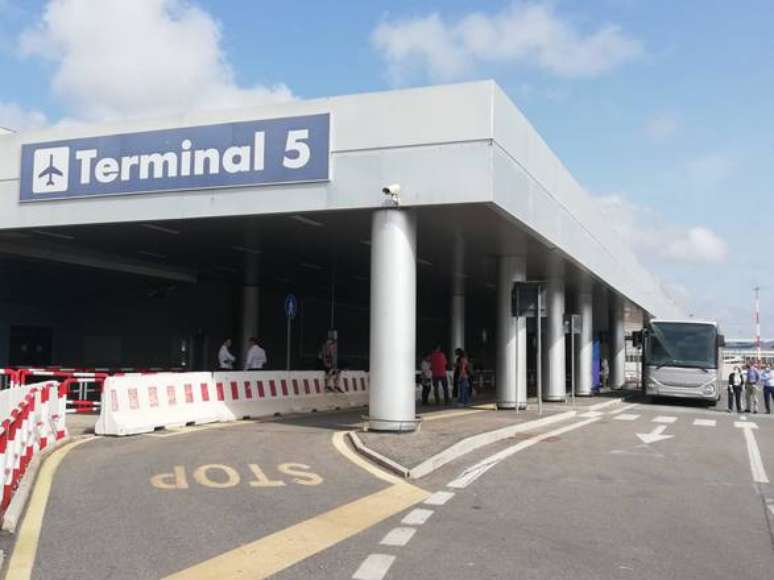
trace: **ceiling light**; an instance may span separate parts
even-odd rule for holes
[[[289,218],[292,219],[303,224],[312,226],[317,227],[322,227],[325,225],[318,221],[305,217],[301,215],[294,215]]]
[[[361,240],[360,243],[367,246],[371,246],[371,242],[368,240]]]
[[[233,250],[245,253],[252,255],[258,255],[262,253],[261,250],[251,248],[242,246],[232,246]]]
[[[426,266],[433,266],[432,262],[429,261],[425,259],[419,258],[417,260],[418,263],[423,265]]]
[[[32,230],[33,233],[43,236],[59,239],[69,240],[73,240],[76,238],[70,235],[45,231],[41,230]]]
[[[165,259],[167,256],[163,254],[158,253],[149,251],[138,251],[138,254],[155,258],[161,259]]]
[[[300,266],[307,269],[316,270],[318,271],[323,270],[323,267],[319,265],[311,263],[306,262],[302,262],[298,265]]]
[[[148,223],[140,225],[143,227],[152,230],[170,234],[175,235],[179,235],[181,232],[178,230],[153,224]]]

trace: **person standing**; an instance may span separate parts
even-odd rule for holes
[[[462,406],[467,406],[471,404],[470,366],[469,361],[463,349],[458,348],[455,352],[457,358],[455,368],[455,374],[457,378],[459,395],[458,398],[458,404]]]
[[[267,362],[267,356],[265,350],[260,346],[256,337],[250,337],[249,341],[250,346],[247,352],[244,370],[261,370]]]
[[[236,357],[231,353],[230,349],[232,345],[231,337],[226,339],[220,348],[218,354],[219,370],[233,370]]]
[[[430,354],[421,360],[420,367],[420,379],[422,391],[422,405],[428,405],[429,394],[432,386],[432,367],[430,361]],[[435,404],[439,404],[438,393],[436,388],[435,397]]]
[[[430,362],[434,395],[436,402],[440,404],[439,393],[439,386],[443,388],[444,404],[448,405],[450,401],[449,392],[448,377],[447,373],[448,369],[448,361],[440,346],[436,347],[430,356]]]
[[[741,368],[737,367],[736,366],[728,378],[728,411],[729,413],[733,412],[735,402],[737,414],[742,412],[741,403],[741,397],[744,380]]]
[[[774,369],[772,369],[770,365],[767,365],[761,376],[761,378],[763,385],[763,394],[764,402],[767,414],[771,414],[771,401],[774,397]]]
[[[751,410],[756,415],[758,411],[758,393],[760,378],[760,374],[756,366],[756,363],[748,363],[745,380],[745,399],[746,407],[745,412],[750,414]]]

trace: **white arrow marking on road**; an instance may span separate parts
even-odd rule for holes
[[[757,483],[769,483],[769,479],[765,470],[755,436],[753,430],[759,429],[757,423],[739,421],[734,423],[734,426],[742,429],[744,433],[753,480]]]
[[[660,425],[655,428],[652,432],[645,434],[637,433],[637,436],[643,443],[648,444],[659,441],[668,439],[673,437],[673,435],[664,435],[660,434],[667,428],[667,425]]]

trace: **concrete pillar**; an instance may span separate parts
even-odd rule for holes
[[[575,337],[576,354],[575,358],[576,364],[576,396],[590,396],[592,392],[593,337],[593,287],[591,279],[584,274],[578,286],[577,301],[577,307],[581,320],[581,334]]]
[[[415,398],[416,308],[416,217],[414,211],[397,209],[381,209],[374,212],[372,220],[371,257],[370,354],[369,427],[374,430],[389,431],[408,431],[416,429]]]
[[[526,352],[527,334],[525,317],[514,318],[512,314],[511,293],[513,283],[526,280],[526,256],[500,256],[498,260],[497,315],[497,350],[496,373],[497,406],[501,409],[525,408],[527,399],[526,387],[527,383],[527,356]]]
[[[611,294],[609,300],[609,324],[610,380],[609,378],[610,387],[614,389],[622,388],[625,384],[625,339],[624,316],[624,299],[620,296]]]
[[[246,255],[244,266],[244,284],[241,290],[241,306],[239,346],[243,357],[235,363],[239,368],[243,368],[249,346],[249,338],[254,336],[258,337],[259,307],[259,270],[258,255]]]
[[[465,249],[463,237],[458,234],[455,238],[453,252],[453,260],[452,281],[450,310],[451,316],[450,340],[449,347],[451,356],[450,360],[454,360],[454,352],[456,348],[460,348],[465,349]]]
[[[548,375],[543,392],[543,400],[548,401],[564,401],[566,396],[565,347],[564,322],[565,296],[564,265],[559,254],[552,253],[549,260],[545,294],[546,298],[547,316],[545,350],[547,354],[547,371]]]

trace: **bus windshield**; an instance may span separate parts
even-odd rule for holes
[[[655,366],[673,366],[693,368],[717,368],[717,330],[714,325],[690,323],[661,323],[653,322],[648,343],[647,364]]]

